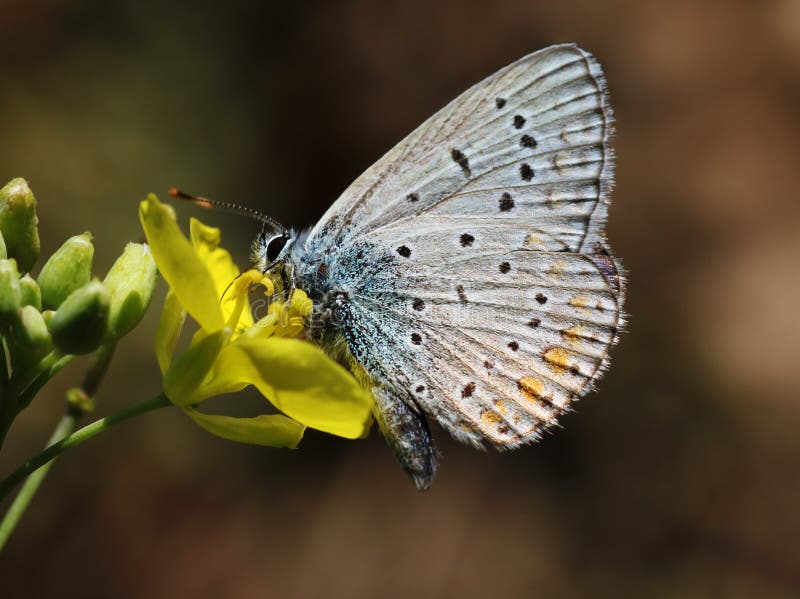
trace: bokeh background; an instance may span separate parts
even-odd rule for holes
[[[26,176],[39,200],[44,251],[49,254],[68,236],[89,229],[95,234],[97,273],[105,272],[127,240],[140,239],[136,201],[174,185],[215,198],[249,204],[297,227],[310,226],[353,179],[416,125],[468,86],[531,50],[573,40],[598,55],[606,70],[618,121],[618,180],[607,233],[629,272],[629,326],[603,384],[540,445],[505,454],[468,450],[437,434],[445,459],[432,492],[416,494],[376,431],[367,441],[347,442],[310,431],[300,450],[292,452],[232,444],[209,436],[173,410],[148,415],[69,453],[57,464],[0,560],[0,595],[10,597],[793,597],[800,591],[800,323],[796,309],[800,292],[800,5],[798,0],[671,2],[495,0],[298,2],[258,3],[230,0],[210,8],[184,3],[61,0],[35,3],[5,0],[0,7],[0,180]],[[100,415],[157,393],[160,383],[151,345],[162,289],[147,320],[123,344],[98,397]],[[62,411],[64,390],[80,381],[82,368],[74,365],[56,379],[17,422],[0,458],[3,473],[40,448]],[[244,263],[254,226],[223,214],[205,217],[220,226]],[[251,395],[235,404],[252,409],[259,401]]]

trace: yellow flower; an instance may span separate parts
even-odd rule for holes
[[[158,268],[169,287],[156,336],[156,354],[164,379],[164,390],[171,402],[180,407],[201,427],[221,437],[254,444],[295,447],[301,439],[305,426],[348,438],[364,437],[371,424],[372,398],[347,371],[310,343],[293,338],[302,332],[305,318],[310,315],[313,304],[303,291],[296,289],[289,306],[277,301],[270,305],[267,316],[255,323],[249,310],[248,289],[254,283],[265,285],[268,295],[273,292],[272,282],[257,271],[251,270],[241,274],[227,251],[219,247],[221,231],[204,225],[194,218],[191,222],[191,241],[180,231],[171,208],[151,195],[140,204],[140,219]],[[285,415],[272,414],[246,418],[204,414],[196,409],[197,404],[213,396],[239,391],[252,384]],[[200,325],[188,348],[173,358],[187,313]]]

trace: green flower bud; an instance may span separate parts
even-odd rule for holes
[[[130,332],[139,322],[149,306],[157,282],[158,270],[149,248],[146,244],[129,243],[107,274],[104,284],[111,297],[109,321],[109,338],[106,342],[113,342]]]
[[[71,293],[88,283],[91,277],[92,264],[94,251],[91,241],[92,235],[87,232],[70,238],[49,258],[39,274],[38,281],[41,292],[43,306],[48,309],[57,309]]]
[[[41,291],[36,281],[28,274],[26,274],[20,279],[21,301],[22,306],[32,306],[36,308],[36,310],[41,310],[42,304]]]
[[[0,261],[0,323],[10,323],[15,322],[18,318],[18,311],[21,305],[21,296],[20,281],[15,260],[11,259],[4,259]]]
[[[8,255],[16,259],[20,270],[27,273],[37,260],[40,249],[40,243],[37,226],[38,220],[36,213],[36,201],[26,181],[20,177],[12,180],[0,190],[0,232],[2,232]]]
[[[110,295],[103,285],[98,280],[93,280],[71,294],[62,304],[49,322],[49,329],[52,336],[54,346],[63,353],[70,354],[86,354],[95,350],[100,346],[108,332],[108,322],[110,302]]]
[[[35,363],[52,350],[52,343],[50,334],[42,314],[34,306],[28,305],[21,308],[19,320],[13,326],[13,333],[16,344],[16,349],[22,354],[21,358],[27,363]]]

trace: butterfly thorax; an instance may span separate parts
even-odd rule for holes
[[[291,271],[297,286],[305,292],[314,303],[314,309],[309,325],[309,336],[331,355],[353,371],[352,357],[370,373],[381,366],[368,350],[372,341],[366,338],[353,322],[355,310],[364,297],[364,285],[375,286],[376,276],[385,282],[386,278],[378,273],[395,272],[400,266],[391,256],[364,242],[355,243],[337,252],[325,252],[304,243],[305,234],[301,234],[287,257],[285,268]]]

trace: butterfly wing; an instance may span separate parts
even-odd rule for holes
[[[584,395],[606,366],[610,346],[616,341],[621,319],[621,292],[619,275],[602,245],[592,255],[562,250],[564,242],[509,220],[498,221],[472,217],[434,217],[421,220],[415,227],[390,227],[362,236],[361,243],[381,247],[389,240],[410,251],[383,265],[380,277],[363,268],[363,277],[352,289],[353,324],[359,331],[352,345],[357,358],[402,398],[421,407],[458,439],[480,446],[485,439],[498,448],[515,447],[536,439],[574,400]]]
[[[486,440],[498,447],[513,447],[532,440],[577,398],[586,393],[603,369],[621,323],[622,279],[602,236],[612,182],[611,113],[601,69],[593,58],[575,45],[558,45],[533,53],[475,85],[429,119],[355,181],[312,230],[302,246],[307,256],[326,256],[326,285],[348,293],[348,315],[344,326],[350,350],[381,390],[433,416],[458,439],[479,445]],[[397,428],[400,435],[414,414],[411,409]]]
[[[340,247],[373,230],[422,215],[472,215],[488,218],[508,219],[533,224],[565,242],[572,251],[582,251],[602,237],[613,178],[613,158],[610,146],[612,115],[601,68],[592,56],[573,44],[550,47],[524,57],[473,86],[425,122],[356,180],[330,208],[307,238],[306,246],[315,250]]]

